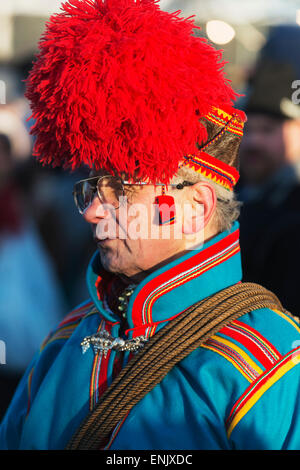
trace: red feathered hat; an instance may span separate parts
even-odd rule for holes
[[[35,122],[31,132],[36,137],[34,153],[42,163],[74,169],[84,165],[97,169],[103,168],[109,171],[152,182],[169,182],[176,172],[184,155],[194,155],[200,145],[205,143],[208,137],[207,130],[201,118],[213,115],[215,109],[225,109],[229,116],[237,114],[232,106],[236,96],[224,74],[221,52],[216,50],[203,38],[194,36],[193,31],[195,27],[193,20],[180,18],[180,12],[170,13],[160,10],[156,0],[70,0],[62,5],[62,12],[51,17],[39,45],[40,52],[27,81],[26,96],[30,101]],[[239,113],[239,118],[243,121],[244,117]]]

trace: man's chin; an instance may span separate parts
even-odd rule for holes
[[[111,252],[112,257],[113,256],[113,252],[116,252],[117,244],[118,240],[117,239],[113,239],[107,238],[105,239],[101,240],[97,239],[96,241],[95,239],[97,248],[101,256],[101,253],[105,254],[105,255]]]
[[[104,269],[107,271],[111,272],[116,273],[120,272],[120,264],[118,258],[118,257],[112,248],[111,243],[107,242],[104,243],[97,243],[98,250],[100,255],[101,263]],[[114,240],[109,240],[112,241]]]
[[[123,259],[123,264],[121,259],[114,250],[107,249],[103,248],[99,248],[100,259],[102,267],[108,272],[113,273],[123,279],[134,279],[136,275],[140,275],[140,270],[136,270],[135,265],[133,268],[129,262],[127,263]],[[138,278],[137,281],[138,283]]]

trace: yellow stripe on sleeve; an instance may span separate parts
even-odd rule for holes
[[[246,415],[262,396],[269,389],[277,382],[290,370],[296,365],[300,363],[300,349],[294,352],[296,353],[292,353],[288,361],[283,363],[269,379],[260,386],[254,385],[254,389],[257,386],[257,390],[252,394],[251,394],[250,398],[246,400],[244,404],[239,410],[234,417],[231,422],[227,432],[228,440],[231,435],[233,430],[240,421]]]

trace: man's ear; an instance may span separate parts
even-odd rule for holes
[[[216,202],[217,200],[215,190],[209,182],[199,182],[188,188],[189,194],[189,202],[185,204],[183,211],[183,223],[182,232],[187,235],[194,234],[205,228],[211,220],[216,208]]]

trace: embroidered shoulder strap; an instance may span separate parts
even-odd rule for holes
[[[192,306],[171,321],[155,335],[151,339],[139,353],[135,356],[131,360],[115,379],[103,395],[94,410],[89,413],[69,443],[66,448],[70,450],[80,449],[98,450],[104,447],[116,425],[127,416],[131,409],[136,404],[161,381],[173,367],[201,345],[222,328],[239,317],[254,310],[265,308],[275,308],[287,313],[276,296],[271,292],[256,284],[248,283],[239,283],[203,300]]]

